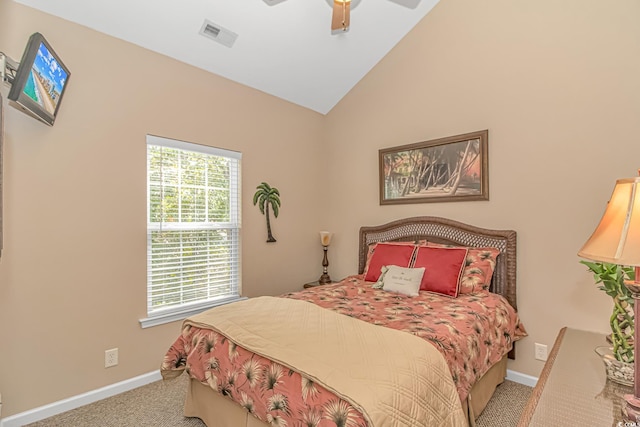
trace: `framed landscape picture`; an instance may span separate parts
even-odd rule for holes
[[[489,200],[488,175],[488,130],[484,130],[460,135],[379,150],[380,204],[395,204],[484,200]]]
[[[3,245],[3,239],[2,232],[3,228],[2,226],[2,222],[3,202],[2,204],[3,196],[2,192],[3,180],[3,147],[4,125],[3,98],[0,93],[0,256],[1,256]]]

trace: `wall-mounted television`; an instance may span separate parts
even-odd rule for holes
[[[69,70],[41,33],[34,33],[30,37],[19,64],[7,99],[15,102],[13,106],[51,126],[54,124],[70,75]]]

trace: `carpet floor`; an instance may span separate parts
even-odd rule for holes
[[[159,381],[37,422],[29,424],[24,427],[205,427],[204,423],[196,418],[187,418],[183,416],[183,406],[188,377],[182,374],[179,378],[167,381]],[[522,411],[531,393],[532,388],[507,380],[497,388],[495,393],[476,423],[478,427],[501,427],[516,426]]]

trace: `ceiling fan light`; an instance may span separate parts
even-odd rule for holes
[[[356,8],[360,4],[362,0],[347,0],[346,2],[350,3],[350,6],[352,10]],[[325,0],[325,1],[329,7],[333,7],[334,3],[335,4],[336,0]],[[403,2],[416,1],[420,1],[418,0],[395,0],[395,2]],[[279,0],[282,1],[287,1],[285,0]]]

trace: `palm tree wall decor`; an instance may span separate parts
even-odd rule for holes
[[[266,221],[268,237],[266,242],[276,242],[276,239],[272,236],[269,211],[269,207],[270,205],[274,215],[277,219],[279,213],[279,209],[281,204],[279,189],[272,187],[267,183],[263,182],[257,186],[257,190],[253,198],[253,204],[258,205],[261,213],[266,216]]]

